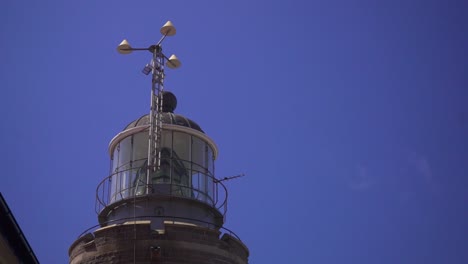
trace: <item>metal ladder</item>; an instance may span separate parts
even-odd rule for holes
[[[147,185],[146,193],[149,193],[151,179],[151,175],[160,170],[161,160],[161,145],[162,123],[164,79],[164,63],[165,57],[162,52],[162,48],[158,45],[153,52],[152,69],[153,72],[152,77],[151,106],[150,111],[150,122],[149,133],[148,152]]]

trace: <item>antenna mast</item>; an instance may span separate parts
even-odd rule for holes
[[[148,155],[147,180],[147,189],[150,185],[150,177],[151,173],[160,170],[160,166],[161,152],[159,147],[161,142],[162,118],[161,114],[162,112],[163,98],[162,94],[164,87],[164,60],[165,58],[162,52],[162,47],[158,44],[150,47],[153,51],[153,58],[151,62],[152,74],[152,81],[150,115],[150,119]],[[158,43],[162,41],[166,35],[161,39]],[[147,65],[143,71],[149,66]]]
[[[168,36],[172,36],[176,34],[176,30],[172,22],[168,21],[160,30],[162,37],[156,44],[146,48],[132,48],[127,40],[123,40],[118,47],[118,52],[122,54],[128,54],[133,51],[146,50],[152,53],[153,56],[151,62],[145,66],[142,72],[147,75],[152,72],[151,104],[150,102],[150,121],[148,147],[148,158],[146,182],[146,193],[149,193],[150,179],[151,181],[150,174],[160,170],[161,160],[161,142],[162,120],[163,102],[164,80],[165,76],[164,71],[164,67],[166,60],[168,68],[177,69],[181,64],[177,57],[173,55],[169,58],[166,57],[162,51],[161,42]]]

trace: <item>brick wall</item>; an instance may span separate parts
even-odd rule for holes
[[[69,250],[70,264],[126,263],[151,263],[180,264],[185,263],[230,264],[248,264],[248,249],[242,242],[228,234],[224,234],[220,237],[221,233],[217,230],[196,226],[192,224],[165,222],[164,230],[151,230],[149,221],[138,221],[109,226],[97,230],[92,234],[88,234],[80,238],[72,244]]]

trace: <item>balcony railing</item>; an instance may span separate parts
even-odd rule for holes
[[[103,179],[99,184],[96,191],[96,197],[95,210],[98,215],[102,210],[112,204],[124,200],[132,199],[145,196],[154,196],[154,195],[179,197],[199,201],[215,208],[225,217],[227,210],[227,188],[218,180],[208,173],[192,170],[186,182],[182,184],[170,178],[166,180],[160,178],[149,182],[145,179],[138,179],[137,174],[137,168],[133,168],[116,172]]]

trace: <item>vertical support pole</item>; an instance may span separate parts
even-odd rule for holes
[[[156,45],[153,50],[152,69],[152,83],[151,96],[150,119],[150,124],[148,146],[148,160],[146,186],[146,194],[150,193],[149,192],[151,180],[151,175],[160,170],[161,158],[161,142],[163,98],[164,70],[164,61],[165,57],[162,53],[162,49],[160,45]]]

